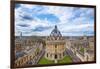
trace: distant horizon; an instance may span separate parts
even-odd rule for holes
[[[23,36],[49,36],[51,32],[54,28],[55,25],[57,25],[59,31],[61,32],[62,36],[84,36],[82,35],[90,36],[94,36],[94,8],[72,7],[57,6],[53,6],[39,5],[22,4],[15,4],[15,36],[19,36],[21,31],[23,34]]]

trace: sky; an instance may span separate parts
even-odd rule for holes
[[[16,4],[15,7],[15,36],[19,36],[22,31],[23,36],[49,36],[51,32],[54,28],[55,25],[57,25],[58,29],[64,37],[65,36],[84,36],[82,35],[93,36],[94,34],[94,8],[73,7],[63,6],[52,6],[40,5],[24,4]]]

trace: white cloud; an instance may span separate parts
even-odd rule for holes
[[[70,35],[65,33],[67,32],[72,31],[79,31],[83,29],[87,31],[87,28],[90,27],[92,27],[88,29],[90,30],[89,31],[91,31],[91,28],[92,30],[94,26],[93,21],[94,20],[90,20],[87,18],[92,17],[87,15],[92,15],[93,17],[93,9],[85,8],[80,8],[82,9],[78,8],[78,9],[71,7],[65,7],[61,8],[63,7],[53,6],[41,6],[31,5],[21,4],[21,7],[20,7],[16,9],[15,10],[15,35],[18,35],[19,33],[19,31],[25,32],[24,33],[28,31],[29,32],[25,35],[49,35],[55,24],[56,23],[52,23],[46,19],[42,20],[37,17],[36,17],[32,15],[39,14],[52,14],[59,18],[60,20],[61,21],[56,24],[59,28],[59,29],[62,33],[64,35]],[[35,29],[38,26],[46,27],[51,26],[53,26],[49,29],[45,30],[41,32],[40,31],[36,31],[32,32],[31,29]],[[33,17],[33,20],[22,20],[22,17],[20,17],[25,15]],[[30,26],[28,27],[22,27],[17,25],[19,24],[27,24]],[[81,15],[79,17],[75,16],[77,15]],[[76,9],[75,11],[73,10]],[[78,35],[80,35],[79,33]],[[74,17],[76,18],[73,18]],[[70,20],[71,19],[73,20]]]

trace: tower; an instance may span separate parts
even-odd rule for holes
[[[20,40],[22,37],[22,32],[20,32]]]
[[[53,60],[56,64],[58,61],[59,60],[63,59],[63,58],[65,55],[65,41],[62,36],[56,25],[55,26],[50,35],[50,37],[49,35],[47,40],[46,38],[46,43],[45,54],[45,58],[49,60]]]

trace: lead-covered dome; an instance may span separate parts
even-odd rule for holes
[[[61,40],[62,38],[62,36],[56,25],[55,26],[55,27],[52,31],[48,39],[53,40]]]

